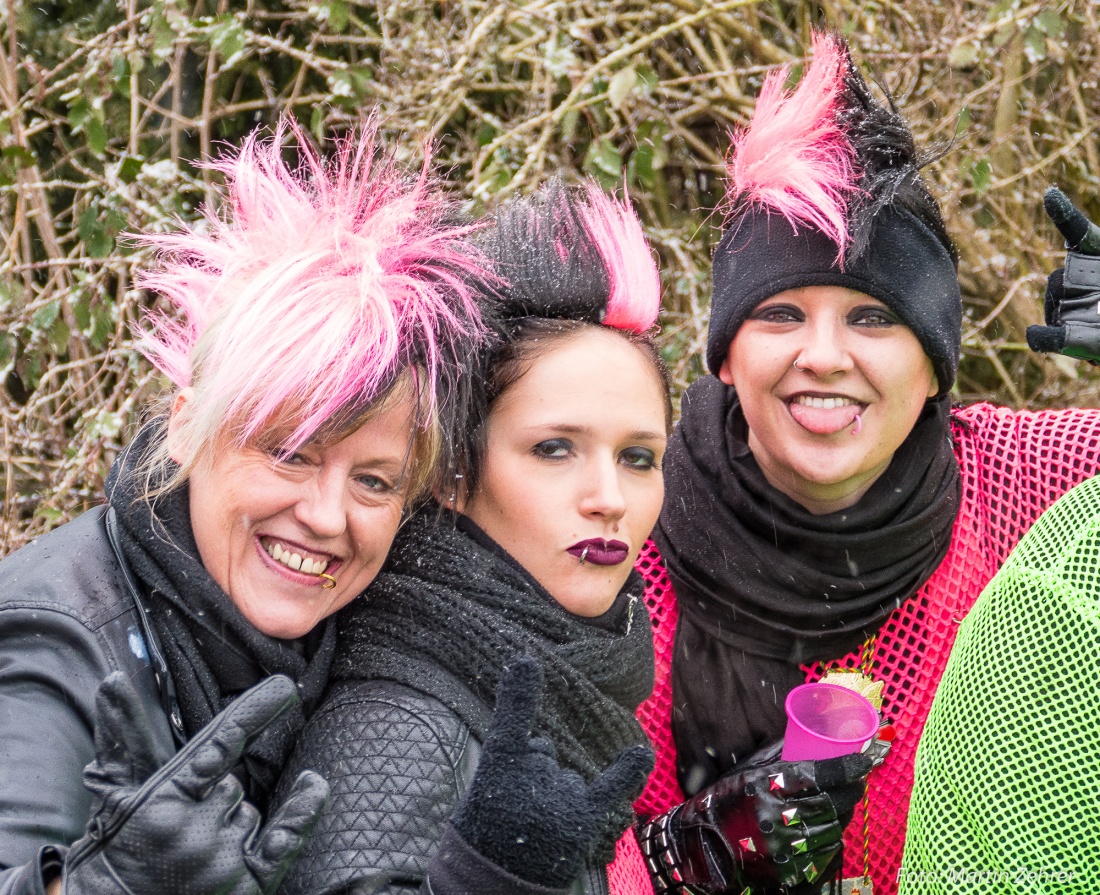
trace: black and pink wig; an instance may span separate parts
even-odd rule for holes
[[[208,207],[201,221],[172,234],[138,237],[159,251],[161,266],[142,275],[139,284],[165,297],[174,311],[151,316],[139,348],[176,388],[193,390],[182,440],[192,464],[207,447],[224,438],[239,446],[275,436],[280,450],[290,454],[308,441],[348,433],[402,382],[415,396],[420,429],[433,431],[435,444],[452,442],[449,423],[465,387],[460,370],[471,363],[484,332],[470,280],[487,275],[480,252],[469,242],[469,227],[449,225],[455,209],[432,185],[426,164],[417,176],[407,176],[377,151],[373,125],[340,142],[331,160],[322,159],[293,122],[283,121],[268,141],[251,134],[239,151],[211,165],[225,175],[227,199],[224,217]],[[290,167],[283,159],[283,142],[288,133],[297,140],[298,166]]]
[[[593,326],[615,331],[640,349],[650,360],[666,396],[667,422],[671,424],[668,374],[652,339],[661,301],[659,273],[641,225],[628,201],[610,197],[594,184],[571,189],[554,180],[533,196],[514,200],[499,208],[478,240],[499,279],[484,286],[486,322],[493,334],[483,354],[479,372],[482,382],[478,421],[470,430],[465,487],[475,488],[485,441],[485,424],[493,403],[522,376],[532,360],[558,342]]]
[[[954,381],[961,344],[961,299],[956,272],[957,258],[936,203],[918,172],[933,156],[920,157],[912,133],[890,99],[880,104],[856,68],[844,40],[827,32],[813,38],[813,59],[795,90],[787,90],[788,66],[775,71],[765,80],[750,124],[734,133],[729,156],[728,224],[714,257],[714,286],[707,354],[708,368],[717,373],[741,324],[757,304],[780,291],[814,285],[835,285],[854,289],[883,301],[914,331],[933,363],[942,395]]]

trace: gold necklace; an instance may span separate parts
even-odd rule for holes
[[[872,635],[863,643],[859,665],[855,668],[826,665],[821,681],[855,691],[866,698],[881,713],[884,682],[871,677],[876,635]],[[869,801],[866,792],[862,800],[863,818],[863,877],[846,878],[841,881],[840,895],[873,895],[873,886],[870,874],[870,842]]]

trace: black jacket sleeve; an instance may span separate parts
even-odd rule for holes
[[[419,892],[452,812],[476,765],[478,746],[458,717],[435,699],[390,681],[355,681],[336,683],[313,716],[285,770],[274,801],[278,802],[300,772],[311,768],[327,779],[331,788],[330,800],[301,855],[294,863],[280,891],[281,895],[327,895],[358,891],[389,895]]]
[[[85,832],[91,798],[81,782],[84,767],[94,756],[92,719],[96,686],[113,668],[94,632],[68,614],[38,607],[0,609],[0,735],[4,771],[0,775],[0,894],[9,879],[31,872],[21,866],[37,864],[43,845],[70,845]]]

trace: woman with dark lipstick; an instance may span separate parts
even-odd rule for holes
[[[658,893],[817,892],[838,870],[842,831],[855,812],[844,851],[845,892],[895,893],[916,747],[959,621],[1032,521],[1065,490],[1096,472],[1100,450],[1100,415],[1093,411],[1017,413],[983,404],[953,411],[948,400],[960,353],[961,307],[955,256],[936,203],[922,182],[914,139],[898,111],[875,100],[839,37],[816,36],[813,61],[794,92],[785,89],[788,70],[776,71],[765,83],[750,126],[735,136],[730,162],[730,218],[713,260],[714,289],[706,360],[712,373],[687,389],[665,464],[667,497],[654,540],[639,559],[655,624],[656,686],[640,713],[657,748],[656,768],[636,809],[649,820],[638,831]],[[834,681],[881,692],[884,716],[893,721],[893,747],[857,808],[871,760],[867,755],[820,762],[780,762],[777,750],[785,728],[784,699],[791,689],[838,665],[849,670]]]
[[[285,771],[288,782],[305,768],[317,769],[332,782],[332,800],[283,889],[286,895],[353,892],[509,895],[607,892],[606,868],[619,842],[636,854],[630,803],[644,782],[653,758],[634,711],[652,688],[652,640],[633,563],[657,519],[663,492],[660,468],[671,415],[666,374],[649,335],[659,307],[658,274],[634,213],[595,189],[568,191],[557,185],[499,211],[485,246],[501,279],[490,296],[499,339],[484,358],[484,414],[470,435],[469,464],[454,491],[440,494],[447,511],[420,514],[402,528],[383,572],[355,607],[342,616],[333,685]]]
[[[458,370],[471,362],[483,332],[467,278],[484,272],[462,229],[443,224],[455,212],[423,175],[410,179],[376,156],[370,127],[343,143],[330,163],[302,143],[297,169],[283,162],[285,126],[270,141],[253,134],[240,151],[216,164],[228,181],[225,218],[210,209],[200,225],[144,240],[162,249],[159,267],[144,274],[143,285],[165,297],[178,313],[149,325],[142,349],[173,384],[166,413],[143,428],[110,471],[107,501],[0,562],[0,894],[272,895],[313,824],[329,789],[322,777],[306,772],[273,798],[283,764],[327,684],[335,643],[334,613],[355,598],[377,574],[408,507],[428,489],[443,444],[452,444],[461,407]]]

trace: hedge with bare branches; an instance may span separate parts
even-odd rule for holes
[[[119,234],[168,228],[218,197],[217,182],[193,163],[289,109],[322,144],[373,107],[383,116],[383,134],[398,156],[417,161],[425,138],[433,139],[447,177],[475,210],[509,194],[528,191],[553,174],[597,177],[612,189],[626,183],[661,257],[666,295],[662,340],[680,388],[699,374],[707,316],[710,253],[718,233],[726,133],[748,115],[763,76],[776,65],[802,60],[811,27],[826,24],[848,35],[859,61],[890,87],[923,142],[951,146],[929,172],[960,251],[966,318],[958,398],[1035,406],[1095,403],[1096,377],[1068,360],[1033,358],[1022,345],[1025,326],[1040,319],[1044,275],[1058,263],[1060,250],[1038,202],[1045,186],[1056,182],[1099,218],[1100,11],[1092,0],[914,0],[436,0],[37,0],[3,0],[0,34],[0,414],[3,426],[0,554],[99,500],[104,474],[163,386],[132,348],[130,332],[151,297],[131,289],[133,269],[145,261]]]

